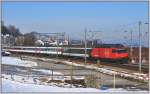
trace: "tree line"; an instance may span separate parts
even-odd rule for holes
[[[15,27],[17,26],[11,25],[7,26],[3,23],[5,22],[1,22],[1,34],[3,35],[7,35],[8,34],[14,37],[15,39],[15,45],[18,46],[34,46],[35,45],[36,37],[33,32],[22,34],[19,29],[20,28]]]

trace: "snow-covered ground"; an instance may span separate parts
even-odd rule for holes
[[[17,82],[10,80],[6,79],[2,79],[2,92],[130,92],[126,90],[122,88],[115,88],[117,89],[113,88],[107,89],[104,90],[92,88],[68,88],[70,87],[66,88],[55,86],[42,85],[30,84]],[[135,93],[140,92],[144,93],[148,93],[148,91],[135,91]],[[132,90],[131,92],[134,93]]]
[[[41,72],[47,74],[53,74],[51,73],[58,75],[64,75],[62,73],[53,71],[53,73],[51,70],[41,69],[32,69],[32,70]]]
[[[60,75],[58,76],[53,76],[53,80],[58,80],[63,82],[56,83],[58,82],[49,82],[51,83],[47,82],[52,80],[52,76],[46,76],[51,74],[52,74],[52,71],[45,69],[32,69],[32,71],[37,72],[42,72],[45,76],[46,77],[39,77],[39,75],[33,74],[27,75],[21,74],[23,75],[15,74],[6,74],[2,73],[2,92],[103,92],[114,91],[118,92],[123,91],[128,91],[122,88],[114,89],[112,88],[104,90],[92,88],[83,88],[82,86],[78,86],[78,88],[75,86],[64,82],[65,79],[70,79],[70,75],[69,77],[64,77],[64,75],[62,73],[53,71],[53,75]],[[36,62],[29,61],[18,59],[20,58],[8,57],[2,57],[2,64],[13,65],[17,66],[21,66],[28,67],[37,66]],[[105,69],[102,70],[107,73],[107,72],[111,72],[111,70]],[[84,77],[75,77],[73,78],[80,79],[84,79]],[[41,78],[45,80],[47,81],[41,81]],[[88,66],[88,67],[93,68],[93,67]],[[81,66],[79,65],[78,65],[76,66]],[[72,87],[72,88],[69,87],[73,86]],[[100,71],[102,71],[101,69]]]
[[[37,66],[37,63],[35,62],[30,61],[22,60],[18,58],[10,57],[2,57],[2,64],[13,65],[17,66],[21,66],[28,67]]]
[[[100,90],[92,88],[66,88],[51,86],[42,85],[30,84],[22,83],[9,80],[3,79],[2,80],[2,92],[100,92]]]

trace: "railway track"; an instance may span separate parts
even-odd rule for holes
[[[112,66],[113,67],[117,67],[130,70],[139,71],[139,66],[137,65],[132,66],[134,65],[132,64],[105,64],[105,63],[102,65]],[[148,67],[146,67],[142,66],[142,72],[144,73],[148,73]]]
[[[100,65],[103,66],[110,66],[116,68],[114,67],[119,68],[126,69],[130,70],[139,71],[139,65],[137,64],[133,64],[129,63],[125,64],[122,64],[119,62],[112,63],[108,62],[100,62]],[[142,65],[142,70],[140,70],[144,73],[148,73],[149,71],[149,67],[148,66],[150,65]],[[80,62],[84,62],[84,60],[83,59],[75,58],[77,59],[72,59],[73,61]],[[94,60],[88,60],[87,63],[90,64],[94,64],[92,63],[96,64],[96,61]]]

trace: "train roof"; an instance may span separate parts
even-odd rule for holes
[[[121,44],[99,44],[97,45],[93,46],[95,47],[91,47],[87,46],[87,48],[112,48],[112,47],[116,48],[120,48],[125,47]],[[45,47],[43,46],[39,47],[33,46],[13,46],[10,48],[56,48],[56,46]],[[84,45],[78,45],[74,46],[70,45],[71,46],[59,46],[58,48],[66,47],[77,48],[83,48],[84,50]],[[5,48],[5,47],[4,46],[4,48]],[[6,48],[7,48],[7,47],[6,46]],[[8,46],[8,48],[9,48],[9,47]]]
[[[116,48],[120,48],[125,47],[121,44],[101,44],[94,46],[97,47],[108,48],[112,48],[112,47]]]

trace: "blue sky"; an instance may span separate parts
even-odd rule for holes
[[[129,42],[129,39],[123,37],[125,36],[129,36],[129,33],[124,33],[125,30],[129,31],[132,29],[134,33],[134,42],[136,43],[138,40],[138,21],[141,20],[144,24],[144,22],[148,22],[148,3],[146,2],[4,2],[2,6],[2,19],[6,25],[12,24],[19,28],[22,33],[32,32],[32,31],[48,33],[49,32],[65,32],[75,39],[82,39],[84,35],[84,30],[85,26],[88,30],[97,31],[102,31],[100,32],[95,34],[95,38],[102,39],[102,41],[112,43],[118,43]],[[148,42],[148,35],[147,38],[145,32],[149,31],[148,30],[148,25],[143,24],[142,26],[143,38],[143,43],[145,46]],[[91,38],[91,34],[89,34],[89,38]]]

